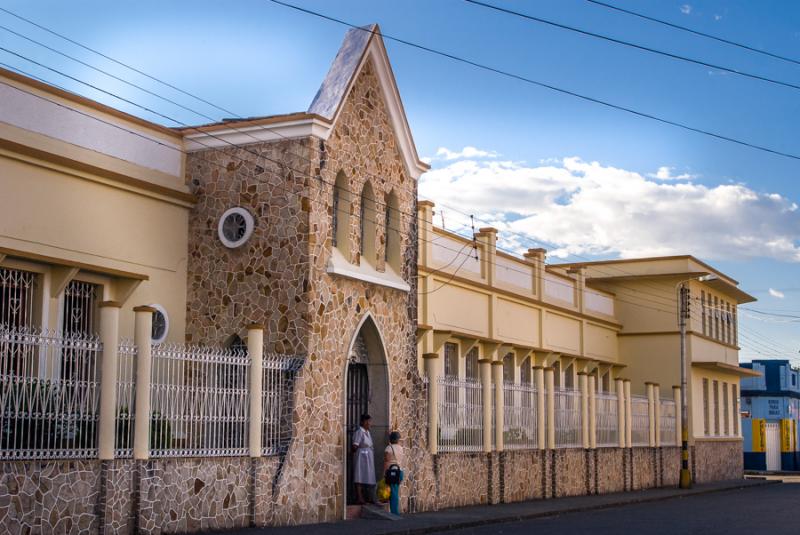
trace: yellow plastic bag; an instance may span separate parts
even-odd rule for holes
[[[391,495],[391,491],[390,486],[386,484],[385,479],[381,478],[378,482],[376,491],[377,493],[377,497],[379,501],[384,502],[388,501]]]

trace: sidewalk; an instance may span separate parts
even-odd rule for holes
[[[512,522],[528,519],[642,503],[780,483],[773,480],[743,479],[698,485],[688,491],[671,488],[651,489],[631,492],[541,500],[504,504],[475,506],[420,513],[403,516],[401,520],[393,521],[374,519],[362,519],[343,522],[285,527],[272,527],[243,529],[225,532],[229,535],[332,535],[415,535],[473,527],[495,523]]]

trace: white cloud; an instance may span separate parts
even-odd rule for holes
[[[501,230],[501,245],[520,250],[537,246],[533,239],[556,245],[550,255],[618,255],[624,257],[681,254],[692,254],[709,259],[741,259],[764,257],[800,263],[800,212],[796,203],[777,193],[760,193],[742,184],[722,184],[710,187],[687,180],[663,180],[664,175],[674,178],[669,168],[654,177],[573,157],[536,166],[511,161],[463,159],[447,162],[423,175],[419,185],[420,196],[480,217],[482,227],[488,220]],[[454,211],[444,207],[450,215],[448,225],[456,224]],[[509,232],[530,236],[531,240]],[[462,217],[461,225],[469,225]]]
[[[674,168],[666,166],[661,166],[655,174],[648,174],[647,176],[652,178],[656,178],[660,180],[689,180],[697,177],[695,175],[684,173],[677,175],[673,175],[672,172]]]
[[[465,158],[495,158],[498,156],[497,152],[483,150],[470,146],[466,146],[460,151],[452,151],[444,147],[439,148],[436,153],[436,158],[431,159],[441,159],[449,161]]]
[[[778,290],[769,287],[768,292],[770,296],[780,299],[784,299],[786,295],[782,292]]]
[[[722,15],[718,14],[714,14],[714,20],[717,21],[721,20],[723,17]]]
[[[692,11],[692,6],[689,4],[684,4],[680,7],[680,11],[684,14],[687,15],[691,13]]]

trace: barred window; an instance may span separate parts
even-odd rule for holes
[[[65,289],[62,307],[62,332],[65,337],[71,337],[82,338],[95,335],[97,331],[98,310],[99,298],[102,290],[98,285],[82,281],[72,280]],[[65,348],[62,359],[61,374],[61,379],[75,379],[88,376],[90,370],[94,368],[93,358],[87,358],[86,353],[75,348]]]
[[[479,366],[479,362],[478,348],[473,346],[467,354],[465,359],[466,369],[466,379],[471,380],[478,381],[480,377]]]
[[[35,310],[36,306],[36,295],[38,284],[38,274],[26,271],[7,268],[0,268],[0,328],[12,330],[27,330],[38,326]],[[32,352],[21,345],[10,345],[0,357],[0,374],[6,374],[29,375],[36,360]]]
[[[458,377],[458,344],[449,342],[444,344],[444,375],[448,377]]]
[[[709,382],[707,378],[702,378],[703,412],[704,435],[709,436],[710,434],[710,414],[709,391]]]
[[[719,384],[717,380],[713,380],[712,386],[713,392],[713,404],[714,426],[714,434],[719,437],[720,433],[719,402]]]
[[[730,433],[729,421],[730,413],[728,383],[723,381],[723,409],[724,415],[723,414],[724,433],[727,437]]]
[[[514,384],[514,354],[510,352],[504,356],[502,363],[503,373],[503,384]],[[513,405],[513,391],[508,389],[504,389],[504,403],[507,407]],[[503,385],[497,385],[498,389]]]

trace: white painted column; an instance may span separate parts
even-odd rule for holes
[[[588,377],[585,372],[579,372],[578,375],[579,379],[580,397],[581,430],[582,446],[585,449],[590,447],[589,430],[589,404]]]
[[[149,443],[151,404],[150,394],[151,382],[152,352],[152,317],[156,309],[148,306],[139,306],[134,308],[135,317],[134,342],[137,349],[136,364],[135,402],[133,456],[135,460],[148,460],[150,451]]]
[[[249,453],[251,458],[257,458],[262,456],[262,404],[263,382],[263,348],[264,326],[257,324],[250,324],[247,331],[247,349],[250,360],[250,377],[249,436]]]
[[[625,413],[625,445],[628,449],[632,447],[632,406],[631,395],[630,380],[625,378],[624,383]]]
[[[430,453],[434,455],[438,453],[438,434],[439,422],[438,403],[439,395],[438,372],[438,359],[439,355],[436,353],[423,353],[425,371],[428,381],[428,449]]]
[[[593,374],[588,376],[589,386],[589,433],[589,446],[593,449],[597,447],[596,437],[597,433],[596,422],[596,401],[597,379],[597,375]]]
[[[537,402],[537,420],[538,448],[542,450],[547,448],[547,432],[546,428],[547,422],[546,415],[547,415],[544,371],[542,367],[536,366],[534,370],[537,393],[536,404]]]
[[[660,385],[656,383],[653,386],[654,408],[654,440],[656,448],[661,446],[661,442],[660,417],[661,410],[660,395]]]
[[[495,441],[496,451],[504,451],[504,416],[503,361],[492,361],[492,373],[494,385],[495,407]]]
[[[491,359],[485,358],[479,359],[482,392],[483,414],[483,452],[492,452],[492,428],[491,424],[492,420],[492,372]]]
[[[547,434],[547,449],[555,449],[555,390],[554,369],[550,367],[543,368],[546,388]]]
[[[100,303],[100,337],[102,345],[102,353],[100,383],[100,402],[98,424],[98,459],[103,460],[110,460],[114,459],[116,428],[116,406],[119,332],[119,314],[121,305],[113,301],[105,301]]]
[[[649,437],[649,447],[655,447],[656,443],[655,424],[655,414],[654,391],[654,384],[650,382],[646,382],[646,389],[648,404]]]
[[[617,397],[617,406],[618,444],[620,448],[624,448],[626,444],[625,438],[626,436],[626,421],[625,412],[626,408],[623,379],[619,378],[615,380],[615,386]]]

